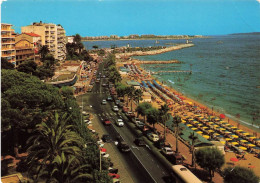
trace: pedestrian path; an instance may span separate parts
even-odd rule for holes
[[[110,112],[112,113],[102,113],[94,114],[94,116],[105,117],[117,116],[118,114],[114,112]]]

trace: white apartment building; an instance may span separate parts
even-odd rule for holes
[[[41,36],[42,44],[43,45],[47,45],[49,49],[51,54],[53,55],[55,59],[61,60],[65,60],[66,56],[66,38],[65,31],[61,25],[57,25],[52,23],[42,23],[40,20],[40,23],[33,23],[32,25],[26,26],[21,28],[22,32],[30,33],[34,33],[39,35]]]

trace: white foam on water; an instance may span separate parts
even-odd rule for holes
[[[252,126],[256,128],[260,128],[260,127],[254,124],[252,125],[251,123],[241,120],[237,120],[236,117],[229,114],[225,114],[226,116],[237,121],[245,124],[249,126]]]

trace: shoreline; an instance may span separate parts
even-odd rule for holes
[[[165,84],[162,84],[156,77],[152,76],[151,77],[155,79],[157,83],[163,86],[169,90],[169,91],[180,94],[181,97],[185,97],[187,101],[189,101],[196,105],[197,106],[204,108],[210,113],[212,113],[212,109],[205,104],[189,97],[186,97],[188,96],[182,94],[173,87],[169,86]],[[260,132],[257,131],[246,126],[242,123],[240,123],[237,121],[230,118],[226,116],[223,120],[223,121],[227,122],[232,125],[244,131],[248,132],[252,135],[256,133],[256,137],[258,137],[260,136]],[[219,117],[221,113],[213,109],[213,116]],[[143,68],[140,69],[144,70]]]
[[[252,129],[256,127],[253,127],[251,128],[247,126],[242,122],[232,119],[225,114],[226,118],[222,120],[242,130],[250,133],[250,134],[255,136],[258,137],[260,136],[260,132],[256,129]],[[184,96],[186,95],[181,94],[181,96],[186,98],[186,100],[191,102],[194,104],[195,104],[201,108],[201,107],[205,109],[210,113],[212,113],[212,109],[205,104],[204,104],[201,102],[195,100],[190,97]],[[157,82],[162,85],[170,91],[174,93],[176,93],[180,94],[181,93],[172,86],[166,85],[161,83],[156,76],[152,75],[151,74],[150,79],[155,79],[156,81]],[[182,48],[178,48],[176,49],[176,46],[174,46],[175,48],[171,48],[171,50],[167,49],[160,49],[158,53],[153,51],[153,55],[160,54],[166,52],[177,50]],[[118,55],[121,60],[122,56],[125,57],[136,56],[151,55],[148,53],[147,55],[147,52],[145,52],[140,55],[139,55],[136,53],[134,53],[134,55],[127,56],[125,55]],[[143,64],[136,64],[136,65],[141,71],[145,71],[146,73],[149,72],[142,67],[140,66]],[[213,112],[215,116],[219,117],[221,113],[217,111],[214,111],[214,108],[213,111]],[[135,60],[141,61],[142,60],[134,59]],[[131,62],[131,60],[126,61],[129,62]],[[122,64],[124,61],[122,62],[118,62]],[[192,46],[194,46],[193,44]],[[158,51],[157,49],[156,51]]]

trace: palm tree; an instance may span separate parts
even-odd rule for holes
[[[191,139],[191,143],[192,157],[192,168],[195,164],[195,150],[194,146],[195,144],[198,140],[198,136],[194,134],[196,133],[194,132],[192,132],[188,138]]]
[[[50,117],[47,121],[37,125],[36,133],[37,134],[28,139],[27,143],[30,145],[27,151],[28,153],[27,161],[29,165],[29,172],[35,168],[38,171],[33,173],[36,175],[36,181],[41,174],[46,171],[50,172],[49,169],[53,167],[51,163],[52,163],[57,156],[61,156],[63,152],[68,158],[70,158],[76,155],[78,163],[83,159],[82,154],[82,150],[84,147],[83,139],[78,136],[79,135],[72,130],[72,125],[67,125],[67,117],[65,113],[61,118],[57,112],[55,112],[55,118]]]
[[[51,164],[54,166],[51,173],[50,174],[50,180],[51,182],[68,183],[78,182],[80,179],[84,178],[88,180],[93,180],[93,176],[92,175],[87,173],[82,173],[84,172],[84,168],[89,168],[89,165],[86,165],[80,166],[74,162],[77,160],[77,157],[73,156],[69,158],[62,152],[61,156],[57,155]]]
[[[41,61],[44,62],[45,58],[47,55],[48,54],[50,53],[49,49],[47,45],[44,45],[40,48],[39,53],[41,56]]]
[[[178,145],[179,135],[181,131],[181,129],[179,125],[181,123],[181,119],[180,116],[176,115],[175,115],[173,119],[173,124],[175,127],[176,142],[176,153],[180,152],[178,150]]]
[[[136,91],[135,89],[134,95],[134,99],[137,103],[138,106],[141,99],[142,100],[143,93],[141,89],[137,89]]]
[[[135,89],[133,86],[129,86],[131,87],[127,87],[126,90],[127,95],[131,102],[131,110],[132,112],[132,107],[134,95]],[[128,103],[128,100],[127,101]]]
[[[160,116],[162,121],[164,125],[164,143],[166,140],[166,123],[170,116],[170,113],[168,113],[170,109],[169,108],[167,104],[164,104],[159,110]]]
[[[139,116],[140,113],[143,117],[144,115],[144,122],[146,122],[146,118],[147,112],[148,109],[152,108],[152,105],[150,103],[144,102],[140,104],[139,104],[136,109],[136,113],[137,112]]]

